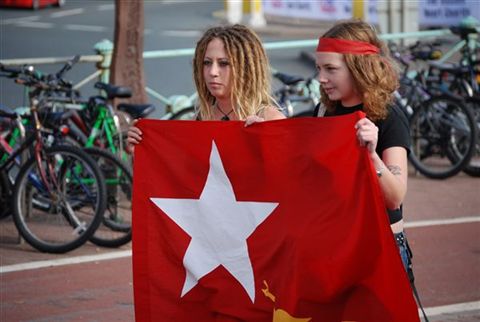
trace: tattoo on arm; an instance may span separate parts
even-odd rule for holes
[[[392,174],[395,175],[401,175],[402,171],[402,170],[399,166],[395,165],[388,165],[387,167]]]

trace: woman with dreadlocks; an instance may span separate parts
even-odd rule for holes
[[[232,26],[224,26],[214,27],[207,30],[197,44],[193,60],[193,75],[199,98],[197,109],[197,120],[243,120],[250,116],[255,116],[263,120],[282,119],[286,117],[273,105],[273,101],[270,95],[270,76],[268,59],[258,36],[250,29],[245,26],[237,24]],[[129,128],[127,143],[132,144],[137,144],[142,140],[140,128],[133,126]]]

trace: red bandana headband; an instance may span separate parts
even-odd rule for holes
[[[369,43],[365,42],[334,38],[320,38],[318,44],[316,51],[319,52],[332,52],[344,54],[377,54],[380,52],[379,48]]]

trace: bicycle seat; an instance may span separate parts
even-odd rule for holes
[[[95,88],[100,89],[105,91],[108,99],[119,98],[129,98],[132,96],[132,92],[130,88],[129,87],[117,86],[100,82],[96,82],[94,86]]]
[[[11,119],[15,119],[17,117],[17,113],[15,112],[9,108],[5,106],[0,106],[0,117],[10,118]]]
[[[475,27],[463,26],[452,26],[449,28],[452,33],[458,36],[463,39],[467,39],[469,34],[475,34],[478,32],[476,28]]]
[[[273,76],[281,81],[283,84],[288,85],[292,85],[304,80],[304,78],[300,76],[293,76],[286,74],[278,72],[276,72]]]
[[[135,104],[121,103],[117,105],[117,109],[124,112],[128,113],[131,117],[135,119],[139,118],[143,118],[147,116],[155,110],[155,106],[151,104]]]

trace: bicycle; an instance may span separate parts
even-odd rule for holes
[[[97,146],[101,148],[106,148],[128,164],[131,164],[131,152],[125,149],[126,132],[126,128],[122,128],[122,119],[124,124],[129,125],[132,119],[146,117],[156,109],[152,104],[137,104],[121,103],[117,105],[117,111],[110,103],[113,99],[120,98],[127,98],[131,97],[131,92],[130,88],[108,84],[101,82],[96,82],[94,87],[100,90],[105,94],[92,96],[86,100],[80,98],[78,93],[72,87],[70,83],[54,75],[49,76],[57,82],[62,84],[65,88],[66,95],[62,96],[52,96],[46,102],[50,107],[52,111],[56,111],[62,113],[67,110],[71,111],[69,118],[68,124],[72,131],[71,137],[79,142],[82,146],[89,147]]]
[[[150,88],[146,86],[146,93],[158,100],[165,105],[165,114],[159,119],[166,120],[195,120],[197,116],[195,106],[198,95],[196,91],[189,96],[185,95],[174,95],[167,97],[164,96]]]
[[[94,85],[106,94],[91,97],[83,104],[78,114],[74,113],[67,118],[71,121],[66,124],[72,127],[76,126],[74,140],[80,145],[85,147],[85,151],[96,160],[106,180],[107,196],[107,207],[101,224],[92,237],[90,241],[99,246],[110,247],[117,247],[127,243],[131,240],[131,201],[132,179],[130,154],[123,151],[125,132],[120,130],[118,115],[108,102],[115,98],[124,98],[132,96],[129,88],[98,82]],[[126,104],[122,103],[117,105],[118,110],[127,113],[129,118],[145,117],[154,110],[154,106],[149,104]],[[49,97],[49,104],[53,104],[56,110],[62,111],[66,105],[61,98]],[[97,147],[108,148],[103,150]],[[67,105],[72,103],[67,100]],[[59,124],[52,124],[53,127]]]
[[[14,150],[13,146],[18,142],[25,139],[25,130],[24,123],[19,115],[6,107],[0,105],[0,164],[4,164],[9,156]],[[17,175],[23,159],[24,161],[26,159],[26,155],[21,154],[14,159],[13,160],[14,164],[6,171],[0,171],[0,205],[2,205],[0,212],[0,220],[12,214],[12,210],[11,204],[12,194],[11,187],[13,187],[14,179]],[[7,116],[16,115],[14,118]],[[6,151],[6,153],[2,153],[2,151]]]
[[[430,85],[438,88],[442,93],[451,93],[458,96],[461,101],[472,109],[477,125],[477,144],[470,162],[462,170],[471,176],[480,177],[480,61],[478,57],[480,45],[478,41],[478,32],[475,28],[463,26],[459,27],[455,26],[450,28],[451,32],[460,37],[461,41],[457,47],[460,51],[461,55],[459,62],[450,64],[440,63],[429,63],[428,76],[428,81]]]
[[[95,231],[90,240],[90,241],[99,246],[108,247],[117,247],[127,243],[131,240],[131,217],[132,173],[130,167],[107,149],[102,149],[98,147],[83,147],[69,136],[69,128],[65,124],[65,120],[71,118],[64,113],[57,113],[47,112],[42,115],[44,126],[51,129],[60,128],[67,128],[66,135],[55,139],[57,143],[72,145],[83,149],[88,155],[94,159],[101,172],[105,179],[106,197],[106,207],[101,224]],[[53,99],[50,95],[49,99]]]
[[[408,48],[408,54],[402,54],[398,49],[391,47],[393,56],[402,64],[404,68],[400,82],[400,92],[395,93],[396,103],[409,119],[412,143],[409,159],[416,169],[425,176],[437,179],[443,179],[454,175],[461,171],[471,159],[476,145],[477,131],[475,120],[472,110],[450,93],[439,92],[438,88],[427,85],[427,75],[422,72],[411,73],[409,69],[412,62],[419,60],[427,60],[431,58],[438,58],[438,52],[434,52],[434,46],[417,43]]]
[[[274,92],[274,97],[282,110],[287,117],[307,117],[313,115],[313,111],[320,101],[320,84],[316,78],[317,74],[316,73],[312,76],[307,78],[285,74],[274,70],[272,73],[273,77],[277,79],[282,83],[282,87]],[[295,112],[300,108],[305,109],[300,112]]]
[[[106,195],[104,179],[94,160],[81,150],[74,147],[54,144],[56,136],[62,135],[61,130],[50,130],[43,127],[39,119],[40,93],[47,85],[39,80],[27,70],[15,70],[2,67],[3,71],[15,75],[17,83],[27,84],[31,89],[30,96],[31,100],[30,119],[33,126],[31,131],[17,149],[10,151],[2,149],[3,153],[10,154],[0,166],[0,172],[6,173],[15,162],[16,158],[24,151],[31,150],[32,155],[21,167],[14,184],[13,189],[6,181],[7,191],[11,191],[14,223],[21,236],[32,246],[41,251],[55,253],[64,253],[79,247],[89,239],[100,224],[106,205]],[[15,113],[2,112],[2,117],[14,120],[19,116]]]
[[[102,222],[90,239],[91,242],[99,246],[108,247],[119,247],[131,241],[132,235],[132,204],[133,174],[128,166],[109,152],[96,147],[92,147],[84,149],[95,161],[99,167],[105,179],[107,199],[106,202],[106,210],[103,216]]]
[[[106,96],[93,96],[86,103],[81,101],[71,89],[70,85],[56,74],[41,76],[50,80],[50,84],[42,89],[42,94],[45,98],[42,103],[45,112],[41,116],[45,126],[54,129],[67,125],[69,129],[65,138],[60,138],[62,144],[72,144],[79,147],[84,146],[84,151],[94,158],[105,178],[107,195],[106,208],[101,225],[89,240],[99,246],[110,247],[117,247],[129,242],[131,238],[131,202],[132,174],[129,166],[108,150],[102,150],[94,146],[100,143],[102,147],[109,147],[116,153],[114,135],[117,124],[112,116],[112,107],[106,104],[107,100],[117,97],[126,97],[131,95],[130,89],[97,82],[94,86],[105,91]],[[131,104],[118,104],[124,109],[132,114],[152,111],[153,105],[142,106]],[[90,122],[84,122],[85,115],[82,119],[75,109],[80,109],[80,111],[97,112]],[[99,137],[107,140],[106,142],[98,141],[100,129],[106,134]],[[88,133],[87,128],[91,128],[89,137],[80,138],[84,132]],[[65,95],[57,95],[62,91]],[[77,130],[71,131],[77,125]],[[55,83],[59,86],[51,86]]]
[[[59,139],[64,144],[73,145],[82,148],[89,156],[93,158],[104,176],[107,197],[106,202],[106,209],[103,215],[102,222],[90,239],[90,241],[99,246],[108,247],[118,247],[131,241],[131,202],[133,182],[133,175],[130,167],[117,156],[107,149],[103,149],[95,146],[89,147],[82,146],[68,135]],[[65,121],[59,113],[53,113],[45,116],[44,120],[47,127],[54,128],[65,126]]]

